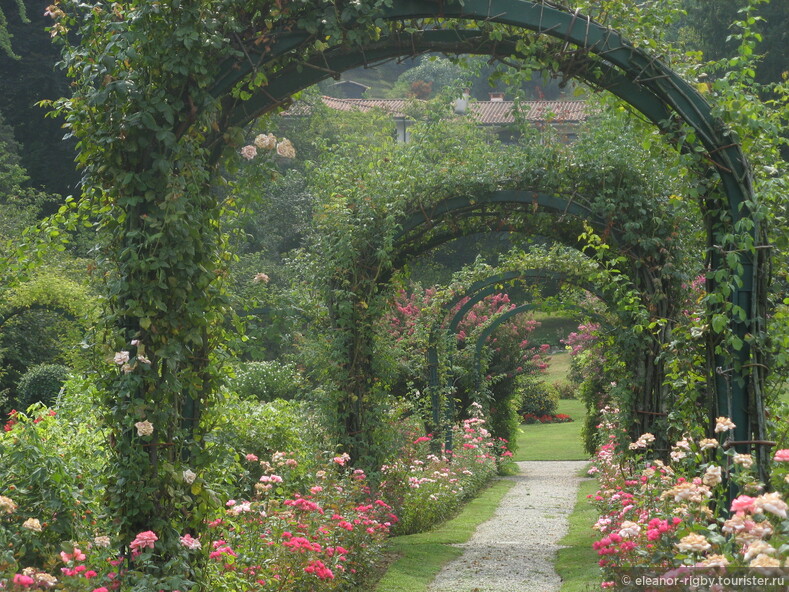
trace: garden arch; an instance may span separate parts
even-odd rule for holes
[[[184,469],[186,447],[199,448],[200,406],[218,386],[209,361],[217,346],[221,299],[211,285],[222,273],[218,201],[212,191],[211,172],[225,146],[240,139],[232,129],[286,103],[293,93],[337,72],[383,59],[432,51],[519,57],[522,42],[496,25],[531,31],[556,43],[551,52],[530,57],[621,97],[689,152],[698,152],[707,176],[720,179],[722,193],[709,193],[704,202],[710,261],[708,290],[720,298],[707,312],[715,331],[708,331],[708,383],[715,383],[719,413],[733,417],[741,449],[761,427],[761,391],[766,367],[758,345],[764,334],[767,248],[754,206],[750,172],[741,150],[699,92],[654,56],[589,18],[538,0],[470,0],[449,3],[439,0],[398,0],[389,7],[364,0],[358,3],[283,3],[284,17],[249,10],[248,3],[225,2],[222,12],[204,14],[202,4],[136,3],[114,7],[120,18],[94,12],[90,6],[51,31],[69,45],[69,27],[81,27],[83,46],[66,48],[64,63],[75,80],[75,96],[58,104],[80,142],[79,162],[85,167],[85,190],[105,236],[112,280],[106,288],[107,322],[116,329],[111,346],[122,350],[134,341],[146,350],[129,349],[151,358],[150,371],[127,374],[106,372],[118,472],[126,477],[126,487],[155,492],[139,499],[116,499],[122,530],[129,534],[161,526],[162,519],[176,507],[168,475],[158,468],[162,459]],[[158,429],[150,443],[140,444],[131,425],[141,402]],[[209,494],[198,490],[192,499],[210,506]]]
[[[752,429],[761,432],[761,419],[752,417],[751,408],[760,409],[764,368],[760,350],[751,347],[754,338],[763,334],[765,268],[766,250],[750,248],[763,246],[764,236],[752,211],[753,196],[750,172],[741,150],[718,120],[701,94],[655,57],[631,44],[619,34],[592,21],[588,17],[539,1],[517,0],[469,0],[460,5],[411,0],[381,11],[380,18],[391,23],[434,18],[502,24],[527,29],[578,47],[578,51],[566,55],[562,68],[621,97],[662,129],[671,132],[680,123],[693,130],[711,168],[706,174],[720,178],[726,200],[707,199],[711,268],[731,277],[727,294],[728,306],[714,313],[726,316],[731,336],[728,340],[709,335],[710,381],[715,383],[718,413],[733,417],[736,423],[735,440],[749,441]],[[501,49],[481,30],[424,30],[411,34],[394,26],[390,37],[359,47],[340,46],[314,57],[321,65],[308,59],[285,67],[281,76],[271,76],[263,89],[244,106],[233,99],[224,105],[236,107],[230,120],[236,125],[283,104],[294,91],[332,73],[397,55],[409,55],[426,50],[501,54]],[[276,36],[268,54],[261,54],[257,65],[248,57],[229,78],[217,80],[217,96],[253,67],[263,68],[312,39],[312,34],[305,31],[287,31]],[[720,287],[713,273],[708,288]],[[300,72],[311,68],[321,73],[309,72],[305,75]],[[507,55],[517,55],[510,44]]]
[[[453,315],[444,331],[448,335],[456,335],[459,324],[473,306],[488,296],[500,291],[503,284],[511,284],[527,281],[532,284],[545,280],[556,283],[572,283],[590,291],[603,300],[603,296],[596,287],[587,282],[573,280],[569,274],[557,272],[550,269],[536,268],[502,272],[474,282],[465,290],[443,304],[442,309],[449,312],[467,297],[469,299]],[[450,426],[455,414],[455,403],[451,397],[447,397],[443,423],[441,417],[439,392],[441,388],[438,370],[439,362],[437,335],[441,328],[437,322],[431,328],[427,353],[428,385],[431,397],[432,421],[434,428],[443,430],[447,449],[452,449],[452,440]],[[486,341],[497,327],[515,315],[535,310],[544,310],[545,302],[532,302],[517,306],[496,316],[480,334],[475,342],[475,362],[477,391],[480,386],[482,350]],[[561,303],[556,309],[578,311],[594,318],[603,324],[608,324],[600,315],[583,307],[569,303]]]

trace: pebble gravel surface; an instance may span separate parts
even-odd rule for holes
[[[575,504],[578,487],[583,478],[580,472],[587,465],[587,461],[527,461],[518,463],[520,474],[506,478],[517,481],[503,499],[492,518],[479,526],[469,541],[457,546],[463,549],[463,555],[446,565],[429,587],[429,592],[558,592],[562,582],[553,567],[559,541],[567,533],[569,516]]]

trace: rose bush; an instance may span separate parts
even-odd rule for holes
[[[773,478],[769,485],[757,482],[753,457],[724,446],[724,440],[735,425],[730,419],[722,417],[717,419],[714,438],[692,438],[686,435],[672,446],[667,464],[655,459],[650,449],[656,439],[648,432],[630,444],[627,453],[616,448],[615,442],[619,428],[616,408],[603,409],[599,433],[603,439],[590,470],[600,480],[600,489],[590,498],[601,514],[595,525],[600,537],[593,545],[599,555],[605,588],[616,588],[622,570],[645,569],[657,575],[681,576],[700,569],[749,568],[754,573],[766,575],[779,573],[789,560],[789,524],[785,497],[789,491],[786,474],[789,450],[782,449],[775,452]],[[728,504],[726,485],[727,478],[737,484],[741,494]]]

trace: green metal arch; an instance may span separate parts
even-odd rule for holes
[[[481,354],[486,341],[491,335],[500,325],[516,315],[531,311],[539,308],[540,304],[530,303],[518,306],[502,314],[494,319],[479,335],[475,343],[475,360],[476,378],[479,389],[481,378]],[[598,321],[603,325],[607,325],[606,320],[599,314],[577,305],[569,304],[562,306],[568,310],[576,310],[582,312]]]
[[[603,232],[607,227],[607,222],[595,216],[589,208],[577,202],[558,195],[553,195],[533,190],[497,190],[470,197],[457,196],[445,199],[426,210],[421,209],[407,216],[400,224],[400,230],[394,240],[403,248],[408,241],[413,240],[411,236],[421,236],[434,227],[446,216],[454,214],[472,214],[479,210],[483,210],[489,205],[499,205],[508,204],[538,208],[545,212],[553,213],[561,218],[568,215],[586,220],[599,232]]]
[[[547,278],[552,281],[563,281],[571,279],[567,274],[557,273],[550,269],[534,269],[502,272],[472,283],[465,291],[443,305],[444,310],[450,310],[467,296],[470,300],[455,313],[446,330],[450,334],[456,333],[459,322],[471,308],[485,297],[497,291],[499,285],[526,279],[538,280]],[[436,336],[440,328],[440,322],[431,327],[428,350],[426,354],[428,370],[428,387],[431,393],[431,405],[433,426],[441,425],[440,412],[438,366],[439,362]],[[445,424],[449,424],[455,412],[454,401],[448,397],[445,413]],[[483,331],[487,338],[503,320],[499,321],[502,317],[510,318],[512,311],[507,311],[493,321],[494,329]],[[600,291],[593,285],[586,283],[577,285],[604,299]],[[478,345],[475,357],[477,377],[480,373],[480,355],[482,346]],[[447,450],[452,448],[451,430],[445,428],[445,443]],[[563,308],[574,309],[587,312],[584,308],[574,305],[563,305]],[[531,303],[511,310],[517,310],[525,306],[536,308],[540,305]]]
[[[537,0],[466,0],[450,4],[428,0],[401,0],[381,11],[380,18],[392,22],[435,18],[500,23],[533,31],[577,46],[573,62],[581,67],[575,75],[616,94],[664,130],[671,131],[678,121],[690,127],[703,147],[715,173],[721,178],[729,219],[720,221],[707,214],[711,244],[718,244],[723,235],[735,232],[739,220],[748,219],[752,221],[747,234],[756,246],[764,244],[764,234],[749,208],[754,194],[749,167],[739,145],[712,112],[712,108],[697,91],[655,56],[635,46],[617,32],[592,21],[586,16]],[[412,55],[423,50],[499,54],[494,44],[482,31],[472,32],[459,30],[435,31],[429,30],[413,35],[394,33],[391,37],[364,47],[339,46],[300,63],[282,67],[280,60],[290,52],[304,48],[315,37],[304,31],[285,31],[278,33],[257,66],[269,76],[269,82],[252,101],[244,105],[229,95],[230,87],[254,67],[249,55],[237,62],[238,70],[217,81],[215,94],[229,115],[224,123],[240,124],[280,105],[295,91],[312,83],[309,75],[302,79],[302,68],[323,69],[323,76],[397,55]],[[738,254],[742,270],[736,279],[737,287],[730,297],[730,302],[746,311],[746,321],[729,320],[732,330],[741,337],[763,333],[764,291],[767,256],[766,248],[755,251]],[[731,384],[731,399],[725,377],[719,373],[716,385],[719,412],[735,418],[735,440],[747,440],[750,432],[747,380],[754,394],[760,393],[763,376],[758,363],[750,364],[751,347],[747,344],[739,350],[731,353],[740,374]],[[721,265],[719,254],[711,252],[713,267]],[[755,368],[749,375],[744,369]]]
[[[485,193],[472,198],[459,196],[445,199],[426,211],[413,212],[401,222],[401,230],[395,238],[396,252],[393,261],[394,268],[401,266],[405,261],[464,234],[456,229],[447,227],[422,243],[417,243],[416,239],[423,237],[430,231],[441,227],[444,218],[451,215],[461,215],[465,219],[482,216],[487,206],[512,205],[518,207],[539,207],[543,212],[555,214],[560,221],[567,215],[586,220],[599,232],[604,233],[608,228],[608,224],[593,214],[590,209],[576,202],[557,195],[553,195],[531,190],[498,190]],[[550,237],[575,249],[583,246],[577,239],[577,233],[573,233],[572,238],[558,236]],[[468,228],[466,234],[491,229],[484,227],[484,220],[481,227]],[[617,229],[612,228],[611,239],[616,243]]]
[[[752,193],[750,173],[740,147],[724,136],[725,130],[712,114],[712,108],[697,91],[656,57],[634,46],[619,33],[602,25],[579,13],[533,0],[467,0],[447,5],[429,0],[401,0],[382,10],[380,17],[388,21],[437,18],[499,23],[526,29],[570,43],[587,52],[588,56],[576,55],[576,61],[587,61],[596,68],[612,65],[619,70],[630,83],[645,90],[631,96],[632,86],[627,89],[611,89],[645,115],[657,123],[666,119],[655,120],[656,111],[662,111],[664,115],[674,112],[694,130],[718,169],[730,203],[730,212],[734,220],[749,216],[747,208],[741,212],[740,207]],[[399,47],[376,53],[384,44],[374,44],[370,47],[340,47],[348,61],[335,70],[339,72],[361,63],[370,63],[396,55],[409,55],[418,51],[415,45],[405,46],[405,41],[415,42],[416,37],[399,35],[393,40]],[[302,46],[313,37],[305,31],[280,32],[270,47],[261,68]],[[237,63],[235,71],[224,68],[227,75],[217,80],[215,94],[222,95],[254,68],[254,63],[248,58]],[[281,103],[272,92],[275,81],[293,77],[289,71],[286,76],[272,76],[261,92],[271,108]],[[233,117],[236,124],[253,118],[268,110],[261,105],[258,109],[242,109]],[[445,44],[457,44],[470,38],[459,31],[441,31]],[[332,73],[331,64],[326,65],[325,52],[320,55],[321,66],[305,63],[293,65],[297,69],[311,66],[323,69],[323,78]],[[286,98],[303,86],[296,82],[296,88],[284,92]],[[581,76],[592,77],[592,73],[581,70]],[[650,97],[651,106],[644,103],[645,97]],[[490,47],[480,52],[471,53],[489,53]]]

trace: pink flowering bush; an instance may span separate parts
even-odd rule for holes
[[[507,293],[496,293],[486,297],[471,308],[458,324],[456,337],[458,353],[453,358],[457,374],[455,397],[460,401],[458,409],[466,409],[476,400],[484,405],[489,416],[488,428],[495,436],[511,440],[518,426],[518,393],[514,387],[515,378],[520,374],[538,372],[548,367],[544,358],[549,346],[536,347],[528,337],[540,324],[524,315],[518,315],[501,324],[487,339],[481,361],[482,367],[477,369],[475,344],[477,338],[496,316],[515,308]],[[437,324],[446,327],[451,319],[469,299],[465,298],[457,302],[445,318],[429,318],[439,313],[432,306],[437,290],[416,287],[409,293],[402,289],[398,294],[391,309],[382,319],[383,333],[388,342],[386,348],[394,359],[392,364],[394,392],[426,392],[425,378],[427,374],[424,352],[427,347],[429,330]],[[478,370],[483,374],[482,384],[478,384]],[[440,314],[444,315],[444,309],[439,307]]]
[[[601,488],[590,498],[601,514],[594,527],[600,536],[593,546],[598,554],[603,576],[603,587],[616,589],[621,571],[636,568],[649,569],[650,573],[680,575],[693,569],[716,569],[724,567],[747,567],[762,575],[775,573],[789,562],[789,524],[785,497],[789,490],[785,475],[789,467],[789,449],[775,452],[774,462],[776,469],[771,492],[756,479],[753,456],[725,449],[722,445],[734,424],[726,418],[718,418],[715,438],[699,438],[683,437],[672,446],[668,464],[653,459],[650,450],[656,438],[646,433],[629,445],[627,453],[617,449],[615,432],[619,431],[616,409],[605,408],[599,434],[605,438],[597,452],[590,473],[596,475]],[[728,477],[738,484],[742,493],[729,505],[726,500],[725,481]]]
[[[268,589],[300,592],[346,590],[363,581],[369,571],[380,559],[380,554],[391,527],[398,520],[388,503],[372,495],[365,472],[347,467],[347,456],[340,455],[328,460],[328,465],[313,474],[314,484],[306,494],[278,495],[288,488],[287,479],[276,473],[277,459],[265,460],[264,471],[256,488],[257,495],[251,500],[229,500],[226,509],[210,524],[199,545],[193,540],[186,541],[184,545],[207,556],[206,578],[210,590],[233,592],[250,589]]]
[[[494,439],[486,428],[486,421],[480,417],[473,417],[464,421],[453,432],[454,449],[437,455],[430,452],[431,437],[423,436],[415,439],[394,462],[382,467],[383,479],[381,483],[382,495],[393,507],[400,520],[395,527],[396,534],[408,534],[423,531],[452,515],[462,502],[474,496],[497,473],[499,460],[512,455],[506,449],[506,443]]]

